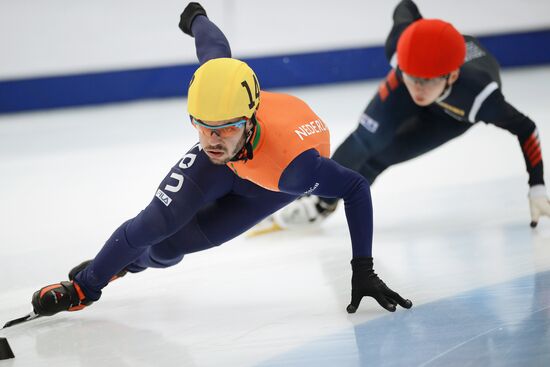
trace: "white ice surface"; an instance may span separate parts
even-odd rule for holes
[[[13,361],[0,361],[0,366],[66,365],[71,366],[250,366],[262,363],[319,338],[326,337],[387,314],[371,300],[364,300],[357,314],[349,315],[345,312],[349,294],[351,248],[342,208],[318,230],[299,233],[287,232],[251,239],[242,236],[220,247],[188,256],[178,266],[128,276],[106,287],[102,300],[80,313],[65,313],[1,331],[0,336],[7,337],[17,357]],[[64,279],[69,268],[94,255],[118,225],[135,214],[151,200],[157,186],[169,169],[197,139],[186,115],[185,99],[172,99],[96,107],[0,116],[0,322],[28,313],[32,293],[44,285]],[[414,301],[416,307],[474,289],[550,269],[550,221],[543,219],[535,231],[528,227],[527,177],[521,152],[515,137],[493,126],[478,124],[463,136],[422,157],[394,167],[382,174],[372,189],[375,214],[374,252],[376,269],[389,286]],[[376,81],[296,89],[285,91],[303,98],[331,126],[333,149],[355,128],[358,117],[377,88]],[[550,90],[550,67],[510,70],[503,74],[504,90],[508,100],[538,124],[545,159],[550,145],[550,110],[547,101]],[[505,317],[513,317],[514,308],[503,306]]]

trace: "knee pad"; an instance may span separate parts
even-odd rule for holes
[[[150,260],[157,264],[161,267],[169,267],[177,264],[183,260],[184,254],[179,254],[169,253],[166,251],[160,251],[153,246],[148,252],[149,254]]]

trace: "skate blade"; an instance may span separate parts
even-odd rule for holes
[[[250,229],[246,234],[246,238],[251,238],[260,236],[280,231],[284,230],[285,229],[277,224],[278,223],[273,222],[269,222],[271,223],[264,224],[260,223],[256,226]]]
[[[32,312],[22,317],[8,321],[2,328],[3,329],[19,324],[27,322],[37,318],[42,317],[33,311]]]

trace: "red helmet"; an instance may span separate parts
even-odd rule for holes
[[[433,78],[445,75],[459,68],[464,62],[466,51],[465,42],[463,36],[449,23],[436,19],[420,19],[407,27],[400,37],[397,46],[397,55],[399,68],[407,74],[415,77],[426,78]]]

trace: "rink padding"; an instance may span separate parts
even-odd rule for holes
[[[198,66],[197,64],[164,66],[116,71],[41,77],[0,81],[0,113],[5,113],[65,107],[90,105],[146,99],[185,96],[187,92],[187,85],[193,72]],[[245,59],[257,73],[263,89],[333,83],[380,78],[390,69],[382,46],[367,47],[262,57]],[[534,31],[484,36],[479,37],[480,42],[495,55],[503,67],[511,67],[550,64],[550,29]]]

